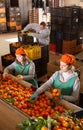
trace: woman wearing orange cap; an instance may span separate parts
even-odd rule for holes
[[[51,86],[54,88],[60,89],[61,91],[61,98],[62,98],[73,103],[75,103],[78,99],[79,97],[80,83],[77,73],[72,70],[72,65],[73,65],[75,61],[75,57],[73,55],[67,54],[65,54],[61,57],[60,62],[60,70],[55,72],[50,78],[48,81],[44,83],[41,87],[37,89],[35,93],[31,96],[30,101],[34,99],[35,101],[38,96],[38,94],[39,94],[45,91]]]
[[[7,66],[4,70],[3,76],[4,76],[6,75],[4,74],[11,73],[16,76],[20,79],[22,79],[31,83],[35,86],[37,86],[37,81],[35,79],[35,64],[32,62],[34,61],[32,61],[27,57],[26,56],[25,52],[23,48],[18,48],[15,53],[16,57],[16,59],[11,65]]]

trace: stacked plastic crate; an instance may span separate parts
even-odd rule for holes
[[[8,30],[12,31],[21,30],[22,29],[21,20],[21,16],[19,7],[9,7],[7,10],[7,22]]]
[[[20,8],[16,8],[16,13],[15,11],[16,16],[15,14],[16,24],[16,30],[18,31],[22,29],[21,17]]]
[[[82,31],[81,33],[79,33],[80,31],[80,26],[83,26],[83,22],[82,21],[80,25],[79,18],[80,15],[82,15],[82,14],[82,10],[80,13],[80,7],[78,6],[70,6],[68,7],[59,7],[51,8],[51,28],[50,43],[53,43],[54,46],[54,43],[56,47],[56,51],[60,53],[69,53],[73,54],[76,53],[77,42],[78,40],[79,34],[81,34],[81,38],[83,39]],[[81,17],[82,20],[82,16]]]
[[[78,34],[77,41],[76,52],[83,50],[83,8],[80,8],[79,19],[79,25]]]
[[[42,23],[42,15],[43,11],[42,8],[32,8],[34,9],[30,9],[29,12],[29,23],[38,23],[38,25],[41,21]]]
[[[32,8],[34,9],[30,9],[29,12],[29,23],[38,23],[38,9],[36,8]]]
[[[67,52],[73,54],[77,51],[75,51],[76,49],[77,39],[79,24],[79,15],[80,7],[76,6],[77,7],[74,6],[70,6],[72,7],[65,7],[64,9],[65,23],[64,22],[65,26],[63,31],[63,45],[62,52],[65,53]],[[68,47],[67,43],[70,42],[69,46]],[[64,43],[64,42],[66,42],[66,46]]]
[[[8,31],[7,30],[6,18],[6,14],[5,5],[4,3],[0,3],[0,33]]]
[[[53,47],[55,44],[56,48],[56,52],[62,53],[62,46],[63,32],[63,28],[64,18],[62,17],[63,15],[63,8],[61,7],[54,7],[56,8],[51,8],[51,36],[50,37],[51,47],[53,43]]]
[[[82,24],[81,23],[82,27],[80,29],[80,19],[79,15],[80,17],[80,12],[81,8],[78,6],[72,6],[74,7],[70,7],[67,9],[66,7],[66,11],[67,12],[71,13],[70,12],[72,13],[66,17],[68,18],[66,19],[70,19],[67,21],[65,23],[66,26],[64,34],[63,33],[64,38],[63,36],[64,39],[63,44],[63,52],[64,54],[67,50],[68,52],[73,54],[78,52],[82,50],[82,44],[80,45],[78,47],[78,44],[80,44],[80,40],[81,42],[82,43],[83,43],[82,40],[81,41],[80,38],[83,39],[83,34],[82,36],[83,29],[83,21]],[[68,49],[67,44],[66,47],[64,45],[64,41],[67,43],[68,39],[70,41],[70,45]],[[67,26],[67,23],[68,21],[69,23]],[[64,14],[67,15],[68,13]],[[69,10],[71,11],[67,11],[67,10]],[[66,48],[66,50],[64,49]]]

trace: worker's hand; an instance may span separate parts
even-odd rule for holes
[[[20,75],[15,76],[19,79],[23,79],[23,77],[24,76]]]
[[[8,75],[8,73],[6,72],[3,73],[3,78],[6,78]]]
[[[30,32],[26,34],[29,36],[33,36],[33,33]]]
[[[21,30],[21,32],[26,32],[23,30]]]
[[[36,100],[38,96],[38,92],[36,91],[30,98],[30,102],[32,102],[32,100]]]

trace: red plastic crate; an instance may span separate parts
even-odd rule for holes
[[[50,50],[54,52],[56,52],[56,44],[50,43]]]

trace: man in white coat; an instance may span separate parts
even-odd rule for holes
[[[37,32],[36,33],[30,32],[26,34],[29,36],[36,37],[37,41],[41,44],[45,45],[49,45],[50,39],[49,41],[50,31],[47,27],[45,22],[41,22],[40,25],[36,23],[31,23],[26,26],[22,31],[25,31],[23,32],[30,30],[28,29],[33,29]]]

